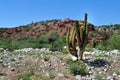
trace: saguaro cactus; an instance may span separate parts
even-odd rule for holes
[[[67,37],[66,37],[68,49],[71,54],[75,56],[80,60],[82,60],[84,49],[85,51],[85,47],[87,43],[88,38],[87,40],[89,30],[88,29],[88,25],[89,25],[91,24],[87,23],[87,14],[86,12],[84,19],[84,21],[83,22],[75,21],[75,26],[70,27],[69,25],[67,30],[68,32],[67,33]],[[77,45],[78,43],[78,51],[76,48]],[[76,45],[76,40],[77,42],[77,43]]]

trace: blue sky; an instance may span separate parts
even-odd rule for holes
[[[68,18],[72,19],[83,20],[84,14],[84,13],[88,13],[88,21],[98,26],[98,25],[115,24],[120,24],[120,0],[0,0],[0,27],[16,27],[22,25],[26,25],[32,22],[47,20],[58,19],[63,19]]]

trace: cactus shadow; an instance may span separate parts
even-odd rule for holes
[[[105,59],[86,59],[82,61],[84,62],[88,65],[92,67],[104,67],[108,65],[109,67],[111,65],[110,62],[109,62]]]

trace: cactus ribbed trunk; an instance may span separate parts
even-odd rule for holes
[[[87,14],[85,14],[84,20],[84,24],[83,22],[81,26],[79,23],[80,22],[76,20],[75,23],[75,27],[73,27],[72,26],[72,31],[69,30],[71,29],[69,26],[67,30],[68,31],[67,33],[67,37],[66,37],[68,49],[71,54],[75,56],[80,60],[83,60],[83,52],[84,52],[87,41],[88,32],[87,21]],[[77,39],[78,44],[79,50],[78,48],[78,53],[77,53],[75,41],[76,37]]]
[[[82,37],[81,41],[82,39],[81,43],[81,47],[79,47],[80,49],[80,54],[79,52],[80,56],[80,60],[83,60],[83,53],[85,49],[85,47],[87,43],[88,30],[87,25],[87,14],[85,14],[84,21],[84,28],[83,26],[84,29],[82,33],[83,34]]]

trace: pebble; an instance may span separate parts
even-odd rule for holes
[[[114,71],[113,76],[117,76],[117,75]]]
[[[107,79],[110,80],[114,80],[114,77],[112,76],[108,76]]]
[[[120,75],[117,76],[120,78]]]
[[[61,63],[62,66],[65,66],[65,63]]]
[[[15,68],[12,68],[9,70],[14,71],[15,71]]]
[[[59,78],[60,77],[63,77],[64,75],[60,73],[58,73]]]
[[[107,68],[105,68],[104,67],[103,72],[106,72],[107,70]]]
[[[89,70],[89,74],[92,74],[94,72],[90,71]]]
[[[3,63],[3,60],[0,60],[0,63]]]
[[[77,59],[77,57],[73,56],[72,57],[72,61],[76,61]]]
[[[82,80],[82,79],[81,75],[76,75],[76,79],[78,80]]]

